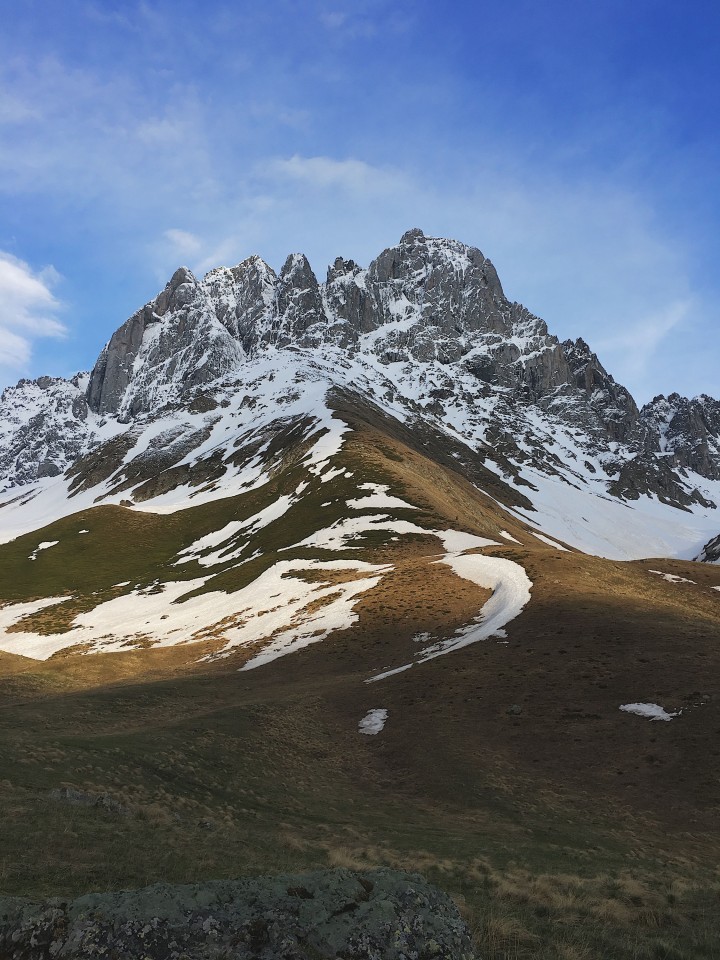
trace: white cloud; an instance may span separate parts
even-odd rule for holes
[[[331,10],[333,11],[320,12],[320,21],[329,29],[339,29],[346,23],[349,17],[349,13],[346,11]]]
[[[182,256],[183,255],[195,256],[202,250],[202,242],[199,237],[192,233],[184,230],[172,228],[165,231],[163,236],[170,244],[172,252]]]
[[[28,264],[10,254],[0,251],[0,367],[22,371],[30,361],[33,343],[37,338],[66,336],[66,327],[56,318],[61,306],[51,289],[60,277],[52,266],[35,273]]]
[[[349,192],[375,195],[405,189],[408,185],[407,177],[399,171],[379,167],[354,158],[338,160],[326,156],[304,157],[295,155],[287,159],[277,159],[270,162],[266,168],[267,172],[281,178],[302,182],[320,189],[339,188]]]

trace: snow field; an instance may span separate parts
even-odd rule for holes
[[[609,495],[604,462],[630,456],[618,443],[603,453],[589,447],[581,432],[547,412],[531,406],[519,413],[507,413],[502,388],[477,398],[472,375],[460,367],[453,371],[454,395],[444,404],[442,416],[426,411],[432,389],[448,385],[448,371],[438,360],[383,363],[373,352],[373,343],[388,338],[394,326],[409,330],[417,320],[417,304],[394,302],[390,313],[398,319],[364,338],[362,348],[352,355],[326,344],[322,351],[266,349],[251,361],[239,359],[226,379],[221,378],[212,386],[222,405],[209,414],[174,411],[158,419],[139,420],[134,447],[125,455],[125,465],[152,447],[157,438],[173,430],[179,436],[207,430],[209,436],[178,463],[186,464],[262,434],[274,423],[285,418],[310,417],[319,436],[304,461],[310,473],[327,482],[341,470],[330,465],[349,428],[329,411],[325,397],[329,387],[351,385],[389,414],[408,424],[423,417],[472,451],[484,442],[488,424],[495,417],[508,418],[520,448],[531,455],[538,445],[556,457],[560,475],[549,475],[526,462],[518,465],[522,478],[533,486],[522,488],[533,503],[535,511],[510,510],[539,531],[539,535],[557,538],[583,551],[616,560],[670,555],[692,560],[717,532],[716,512],[700,506],[682,512],[648,495],[627,503]],[[6,541],[98,502],[117,503],[132,496],[132,491],[111,492],[113,479],[69,498],[68,482],[62,477],[45,479],[17,494],[16,488],[0,496],[3,523],[0,539]],[[240,468],[230,465],[222,481],[201,486],[183,485],[133,507],[137,510],[168,513],[262,487],[268,480],[267,447],[261,446],[252,460]],[[113,439],[127,428],[113,419],[90,414],[87,425],[88,443]],[[519,326],[509,341],[516,344],[522,364],[537,351],[536,334]],[[720,502],[720,482],[688,474],[687,489],[697,487],[706,498]],[[378,501],[362,504],[382,509],[401,504]],[[488,458],[486,466],[500,477],[503,470]],[[480,344],[473,351],[483,355],[488,349]],[[472,405],[462,398],[474,394]]]
[[[52,598],[28,604],[10,604],[0,609],[0,649],[42,661],[63,649],[81,644],[84,653],[120,652],[142,646],[148,642],[160,647],[197,642],[212,637],[224,642],[223,648],[203,659],[227,656],[233,648],[268,640],[268,645],[242,668],[249,669],[323,639],[330,633],[350,626],[358,619],[353,609],[356,598],[376,584],[391,567],[346,560],[293,560],[278,562],[245,588],[233,593],[216,591],[188,596],[207,582],[208,577],[166,583],[159,589],[137,590],[99,605],[91,611],[78,615],[71,630],[60,634],[8,633],[6,629],[27,615],[68,598]],[[328,580],[308,582],[302,578],[303,571],[320,571],[329,573]],[[338,572],[347,575],[338,582],[332,582]]]

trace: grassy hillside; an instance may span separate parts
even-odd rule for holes
[[[198,663],[214,642],[86,656],[66,650],[43,662],[0,653],[0,889],[8,894],[43,895],[323,866],[388,864],[417,869],[455,896],[473,927],[483,957],[579,960],[717,958],[720,939],[720,845],[719,676],[720,568],[668,561],[617,563],[550,548],[471,485],[464,469],[367,419],[348,439],[338,462],[349,472],[324,484],[314,478],[302,502],[252,536],[244,555],[261,554],[241,567],[220,564],[202,590],[237,589],[282,557],[347,557],[394,565],[377,586],[360,596],[357,623],[331,637],[252,671],[238,672],[250,652],[240,647],[224,661]],[[0,588],[5,602],[73,593],[71,612],[43,611],[31,620],[36,631],[66,629],[75,613],[136,585],[208,574],[196,561],[175,567],[178,553],[209,531],[253,515],[309,479],[291,450],[268,485],[243,496],[160,516],[112,506],[88,510],[0,548]],[[418,633],[446,637],[474,618],[488,594],[436,562],[442,549],[434,536],[374,533],[351,551],[283,550],[344,516],[360,482],[381,483],[416,507],[411,520],[428,530],[454,528],[499,541],[486,551],[522,564],[533,582],[532,599],[503,639],[489,639],[372,684],[369,677],[412,659]],[[683,713],[670,723],[651,721],[619,711],[621,703],[652,701]],[[112,797],[124,810],[73,805],[50,794],[61,787]],[[358,734],[358,720],[377,706],[389,710],[386,727],[377,737]],[[492,496],[510,502],[516,490],[497,481]],[[697,581],[672,583],[649,571],[655,569]],[[60,543],[27,559],[40,540]]]

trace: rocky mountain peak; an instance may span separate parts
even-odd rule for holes
[[[403,234],[400,240],[400,245],[412,245],[417,241],[421,241],[425,240],[424,232],[419,228],[415,227],[408,230]]]
[[[102,351],[89,377],[72,382],[45,379],[15,388],[3,396],[6,426],[0,472],[9,482],[24,483],[63,468],[96,443],[97,422],[119,430],[129,422],[163,416],[168,410],[214,410],[221,382],[247,375],[247,362],[287,367],[286,350],[332,370],[347,368],[348,357],[363,365],[370,393],[399,391],[416,415],[459,418],[488,423],[480,433],[520,463],[530,457],[540,470],[565,470],[561,454],[549,454],[547,442],[531,438],[539,417],[549,418],[548,437],[566,435],[570,458],[582,458],[590,471],[606,476],[611,495],[632,499],[648,493],[681,506],[710,502],[687,478],[720,479],[720,403],[710,398],[657,397],[640,412],[629,392],[612,378],[584,339],[560,341],[550,333],[544,321],[505,296],[493,264],[478,248],[449,239],[428,237],[416,227],[363,268],[350,259],[335,258],[321,284],[303,253],[290,254],[278,274],[256,254],[231,267],[217,267],[199,281],[186,266],[176,270],[162,291],[118,328]],[[523,435],[533,452],[517,445]]]
[[[655,449],[665,457],[671,457],[674,466],[695,471],[712,479],[720,479],[720,402],[706,395],[701,395],[692,399],[683,397],[675,392],[666,397],[660,394],[642,408],[641,415],[644,423],[657,439]]]
[[[564,341],[562,347],[570,369],[575,386],[586,395],[593,409],[603,418],[609,439],[615,442],[624,442],[630,440],[637,431],[639,420],[639,410],[632,396],[624,387],[616,383],[614,379],[605,369],[596,355],[582,338]]]
[[[280,348],[294,343],[304,346],[310,346],[316,341],[305,339],[305,332],[318,325],[322,328],[327,325],[327,319],[318,282],[305,254],[297,253],[289,255],[282,268],[276,290],[277,315],[268,339]],[[317,335],[318,342],[323,335],[320,331]]]

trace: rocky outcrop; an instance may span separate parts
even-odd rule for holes
[[[91,409],[100,414],[113,414],[126,422],[139,414],[157,411],[190,395],[198,386],[211,382],[234,367],[245,354],[242,345],[218,319],[208,292],[214,281],[207,285],[198,282],[186,268],[179,268],[158,297],[135,314],[115,333],[102,352],[92,372],[86,398]]]
[[[273,321],[275,306],[277,275],[259,256],[252,256],[233,268],[219,267],[206,275],[202,283],[216,318],[240,344],[245,354],[252,354],[256,349],[263,332],[271,327]]]
[[[626,442],[636,439],[639,419],[639,410],[634,400],[627,389],[616,383],[584,340],[580,338],[574,341],[568,340],[563,342],[562,347],[571,372],[572,382],[587,398],[592,409],[597,415],[603,425],[609,440],[615,442]]]
[[[43,376],[35,380],[21,380],[16,386],[5,388],[0,399],[0,474],[8,486],[24,485],[40,479],[59,475],[92,445],[95,436],[88,422],[88,406],[85,396],[87,374],[79,374],[70,380]]]
[[[300,346],[314,346],[322,343],[328,320],[323,304],[319,285],[306,257],[301,254],[292,254],[287,259],[281,271],[276,291],[276,315],[272,329],[265,334],[271,342],[280,347],[296,344]],[[314,336],[310,334],[314,330]]]
[[[702,551],[695,559],[701,562],[714,563],[720,563],[720,534],[718,536],[712,539],[704,546]]]
[[[653,441],[653,448],[675,468],[690,469],[709,479],[720,479],[720,401],[703,394],[691,400],[673,392],[667,397],[661,395],[656,397],[641,410],[642,421]]]
[[[194,301],[197,282],[189,270],[182,266],[175,272],[165,288],[156,299],[139,310],[115,332],[103,350],[92,372],[87,390],[87,400],[92,410],[101,413],[114,413],[118,411],[121,401],[133,375],[135,360],[141,349],[149,325],[159,322],[167,313],[174,313]]]
[[[56,898],[40,902],[0,897],[0,956],[13,960],[81,960],[99,956],[155,960],[318,960],[342,957],[346,960],[407,960],[476,960],[468,932],[453,902],[419,876],[380,869],[364,873],[337,870],[301,875],[222,881],[183,886],[157,885],[140,890],[87,895],[69,902]]]
[[[559,342],[549,334],[544,322],[505,298],[494,266],[479,250],[456,241],[425,237],[417,228],[406,233],[396,247],[388,248],[363,271],[353,262],[338,258],[329,270],[326,284],[320,286],[304,254],[289,255],[278,277],[259,257],[252,257],[233,268],[218,268],[198,282],[185,267],[177,271],[159,296],[136,313],[113,335],[93,370],[86,395],[91,410],[127,419],[187,395],[190,389],[211,381],[266,345],[322,349],[324,345],[355,347],[375,353],[384,364],[406,359],[454,364],[470,353],[495,382],[514,390],[524,399],[535,400],[569,383],[570,371]]]

